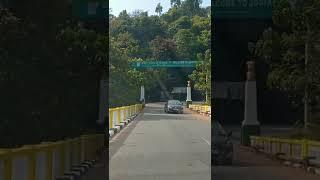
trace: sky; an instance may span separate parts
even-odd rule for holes
[[[121,11],[126,10],[127,10],[128,13],[132,13],[135,10],[139,10],[148,11],[148,14],[151,15],[155,15],[158,13],[155,13],[155,9],[158,3],[160,2],[163,8],[162,14],[168,11],[170,7],[170,0],[109,0],[109,8],[113,9],[112,10],[111,14],[118,16]],[[202,0],[202,6],[205,7],[209,6],[211,4],[211,0]]]

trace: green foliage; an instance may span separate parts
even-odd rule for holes
[[[171,6],[178,7],[181,5],[181,0],[170,0],[170,2]]]
[[[159,14],[159,17],[161,15],[163,7],[162,7],[160,3],[158,3],[156,7],[155,12]]]
[[[181,17],[169,25],[169,29],[168,29],[170,34],[172,35],[176,34],[179,30],[184,29],[190,29],[191,27],[191,23],[190,18],[186,16],[183,16]]]
[[[189,74],[189,78],[194,82],[194,88],[203,92],[203,93],[207,93],[208,97],[207,98],[207,103],[210,103],[211,99],[211,50],[209,49],[205,52],[204,56],[203,54],[199,54],[197,55],[197,59],[198,61],[202,61],[202,63],[199,63],[196,68],[190,76]]]
[[[184,59],[191,58],[191,59],[195,58],[197,51],[198,45],[196,36],[194,35],[190,29],[181,29],[175,34],[174,38],[176,42],[177,46],[177,51],[178,55]]]
[[[1,94],[5,94],[2,99],[1,103],[0,124],[0,147],[13,147],[28,144],[40,143],[40,141],[50,141],[59,140],[68,137],[74,137],[92,130],[96,129],[97,110],[99,81],[102,74],[105,72],[107,63],[107,36],[98,33],[78,26],[73,23],[67,23],[59,26],[53,22],[49,23],[49,27],[55,27],[46,34],[41,31],[45,28],[37,20],[28,21],[22,17],[18,18],[6,10],[1,9],[0,30],[4,35],[0,41],[0,78]]]
[[[320,82],[318,77],[320,64],[317,57],[319,57],[319,43],[320,38],[318,35],[320,30],[319,21],[319,16],[320,4],[318,0],[299,1],[294,5],[287,0],[283,0],[275,2],[273,12],[273,20],[276,31],[270,28],[264,31],[260,39],[254,47],[255,51],[254,53],[258,58],[268,63],[270,67],[270,72],[268,76],[268,86],[274,89],[278,89],[287,93],[293,105],[302,108],[303,102],[303,97],[305,94],[305,86],[307,88],[310,100],[315,102],[319,93],[319,86]],[[306,54],[308,55],[308,60],[307,67],[305,64]],[[309,50],[306,52],[306,44],[309,44]]]
[[[158,36],[150,42],[150,46],[152,53],[152,57],[159,60],[168,60],[175,59],[176,57],[176,45],[174,39],[164,38],[160,36]]]
[[[166,92],[165,87],[169,91],[172,86],[185,85],[187,78],[182,78],[176,81],[170,80],[169,76],[179,74],[179,76],[187,76],[187,72],[179,73],[167,69],[151,70],[141,70],[137,71],[133,70],[129,67],[129,62],[133,61],[152,60],[175,60],[180,59],[195,60],[198,53],[204,54],[211,46],[211,19],[204,12],[208,11],[200,7],[201,1],[188,0],[184,1],[171,1],[172,7],[165,13],[161,14],[161,7],[160,2],[155,9],[159,16],[148,16],[147,12],[140,11],[136,11],[130,14],[124,11],[117,17],[110,15],[111,19],[110,24],[110,65],[109,69],[110,75],[110,105],[115,106],[125,102],[130,103],[135,97],[138,101],[139,95],[140,85],[145,85],[146,91],[151,91],[157,94],[161,89]],[[196,72],[201,73],[202,67]],[[209,86],[208,82],[205,86]]]

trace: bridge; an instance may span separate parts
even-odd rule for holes
[[[186,84],[187,94],[182,114],[169,114],[164,111],[165,102],[145,102],[145,90],[142,84],[140,95],[140,103],[117,107],[109,108],[107,91],[108,87],[107,81],[103,79],[100,82],[99,117],[97,124],[104,126],[106,132],[65,139],[54,142],[44,142],[34,145],[26,145],[18,148],[6,149],[0,149],[0,180],[67,180],[71,179],[92,180],[104,180],[108,178],[114,180],[148,180],[152,179],[179,180],[198,180],[221,179],[226,180],[243,179],[280,180],[285,178],[296,180],[304,179],[308,180],[319,179],[316,175],[308,175],[301,169],[286,167],[277,161],[267,158],[264,154],[281,156],[282,160],[295,159],[293,166],[316,164],[320,162],[320,143],[315,141],[285,139],[286,135],[293,130],[287,126],[271,126],[261,125],[257,113],[261,110],[257,106],[258,99],[256,94],[263,90],[256,84],[253,61],[246,62],[247,51],[247,42],[257,40],[263,29],[271,25],[271,17],[272,13],[271,0],[215,0],[213,6],[213,15],[215,19],[214,57],[215,61],[213,72],[215,80],[213,84],[213,91],[214,107],[203,102],[194,100],[190,84]],[[236,122],[236,124],[224,125],[225,130],[234,132],[231,137],[233,144],[233,164],[229,166],[213,166],[212,154],[217,146],[217,141],[212,141],[212,121],[229,122]],[[78,3],[72,11],[78,18],[94,24],[103,22],[104,5],[105,1],[89,2],[80,0],[72,2]],[[172,61],[145,61],[131,62],[131,67],[142,71],[147,69],[164,68],[195,68],[199,61],[176,60]],[[259,137],[259,135],[284,137],[280,138]]]

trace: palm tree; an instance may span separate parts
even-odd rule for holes
[[[155,11],[155,12],[159,14],[159,17],[161,15],[163,8],[160,3],[158,3],[156,8]]]

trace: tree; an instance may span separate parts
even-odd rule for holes
[[[171,60],[176,58],[176,45],[173,39],[165,38],[158,36],[155,39],[150,42],[150,47],[152,51],[152,57],[158,60]]]
[[[310,123],[309,116],[310,112],[309,107],[313,102],[319,103],[316,97],[320,91],[318,84],[320,83],[319,74],[320,63],[315,59],[316,54],[320,51],[315,49],[319,43],[320,37],[317,35],[320,29],[319,22],[319,18],[314,18],[319,16],[320,5],[318,1],[311,0],[309,1],[297,1],[301,4],[294,6],[290,6],[290,1],[285,0],[275,2],[273,14],[274,14],[273,19],[276,26],[277,30],[268,29],[263,34],[260,40],[255,47],[260,49],[258,52],[260,58],[263,59],[270,64],[271,71],[268,76],[268,83],[270,88],[276,88],[282,91],[287,92],[293,104],[302,107],[302,101],[305,105],[305,111],[304,123],[306,128],[313,123],[316,123],[314,118]]]
[[[129,64],[133,61],[162,60],[176,60],[181,59],[192,60],[196,59],[197,53],[205,54],[205,52],[210,46],[210,40],[211,35],[210,28],[210,20],[200,12],[205,10],[196,4],[200,1],[195,1],[195,7],[199,7],[199,10],[192,12],[199,17],[197,18],[186,11],[188,9],[182,6],[182,1],[171,1],[173,6],[165,13],[158,16],[148,16],[148,13],[140,10],[134,12],[129,15],[125,12],[120,16],[112,18],[110,22],[110,72],[110,104],[114,106],[125,103],[133,102],[133,99],[139,96],[140,85],[144,83],[146,91],[151,91],[157,95],[161,91],[167,91],[171,86],[184,85],[190,71],[185,69],[173,70],[160,69],[158,70],[154,69],[151,71],[145,69],[137,71],[130,68]],[[184,77],[176,77],[176,82],[171,81],[168,76],[173,75],[177,76],[177,74]],[[156,8],[158,13],[161,8]],[[124,91],[129,88],[131,91]]]
[[[126,32],[125,33],[121,33],[116,36],[113,42],[118,49],[127,56],[132,58],[137,56],[137,54],[139,51],[139,46],[138,42],[130,33]]]
[[[184,59],[191,59],[195,58],[197,53],[198,47],[198,45],[196,37],[189,29],[181,29],[175,34],[174,38],[176,42],[177,46],[177,52],[178,56]]]
[[[191,17],[201,12],[201,8],[200,5],[202,4],[202,0],[186,0],[182,2],[181,7],[181,11],[183,11],[185,15],[189,16],[190,17]]]
[[[158,13],[159,17],[161,15],[163,8],[159,2],[156,7],[155,12]]]
[[[107,37],[93,31],[88,30],[76,25],[72,22],[68,23],[61,22],[62,26],[54,23],[49,26],[55,28],[46,34],[42,32],[44,27],[41,21],[31,19],[27,20],[22,17],[19,18],[6,10],[0,9],[0,31],[4,36],[0,41],[0,62],[1,66],[0,70],[1,78],[0,83],[2,94],[6,94],[8,98],[2,97],[0,120],[1,135],[0,146],[5,147],[10,147],[19,146],[25,144],[34,144],[43,141],[52,141],[61,140],[68,137],[76,137],[83,133],[87,133],[89,129],[95,129],[95,122],[91,119],[96,119],[97,89],[102,72],[105,71],[107,55]],[[21,133],[25,137],[21,139]]]
[[[163,14],[161,17],[165,22],[169,24],[175,21],[179,18],[180,18],[181,14],[182,14],[178,7],[174,7],[170,8],[167,12],[168,13]]]
[[[183,16],[181,17],[175,21],[170,24],[168,30],[171,35],[173,35],[177,33],[180,29],[190,29],[191,27],[191,23],[190,18],[187,17],[187,16]]]
[[[201,63],[197,65],[196,70],[193,71],[191,75],[189,75],[189,77],[194,83],[194,88],[201,91],[205,93],[206,97],[206,103],[210,104],[211,102],[211,51],[209,48],[205,53],[205,55],[199,53],[197,56],[197,60],[199,61],[203,61]]]
[[[181,4],[181,0],[170,0],[170,2],[171,6],[175,7],[179,7]]]

